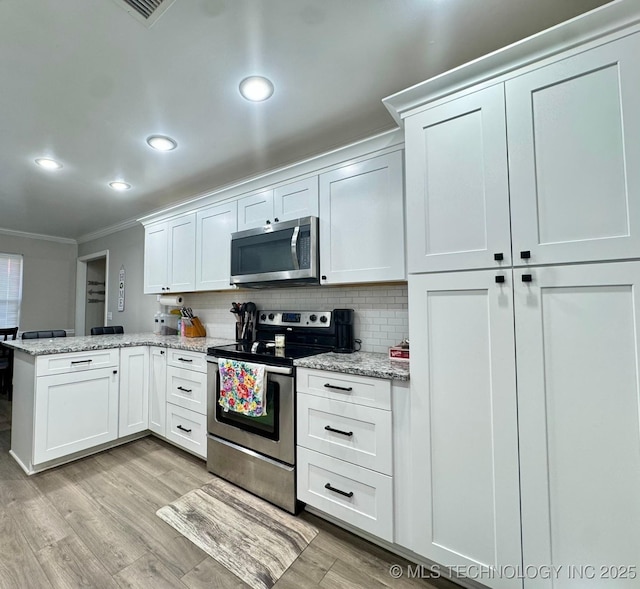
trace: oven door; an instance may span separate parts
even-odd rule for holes
[[[266,366],[265,377],[265,390],[268,415],[256,418],[230,411],[224,411],[218,403],[220,396],[220,378],[217,359],[208,357],[209,376],[208,381],[208,430],[210,434],[290,465],[295,461],[294,380],[293,367]]]

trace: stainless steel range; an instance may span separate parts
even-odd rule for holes
[[[295,480],[295,370],[293,364],[296,359],[334,350],[353,351],[344,347],[352,338],[353,311],[349,309],[337,309],[333,311],[262,311],[258,313],[256,341],[208,348],[208,433],[207,464],[208,470],[269,501],[292,513],[297,511]],[[254,417],[221,408],[220,402],[220,374],[218,366],[218,359],[231,359],[265,366],[265,395],[266,415]],[[284,336],[284,347],[275,347],[276,336]]]

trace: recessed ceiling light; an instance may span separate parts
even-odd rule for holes
[[[158,135],[153,135],[148,137],[146,141],[149,146],[159,151],[169,151],[175,149],[177,146],[177,142],[171,138],[166,136]]]
[[[240,93],[245,99],[256,102],[263,101],[271,97],[274,91],[274,86],[272,82],[266,78],[259,76],[251,76],[242,80],[239,86]]]
[[[48,158],[35,158],[35,163],[41,167],[48,170],[56,170],[62,168],[62,164],[52,159]]]
[[[121,181],[114,181],[109,183],[109,186],[113,189],[119,191],[123,191],[131,189],[131,185],[125,182]]]

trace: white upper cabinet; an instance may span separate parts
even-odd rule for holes
[[[167,223],[164,222],[151,225],[145,227],[144,253],[144,293],[146,294],[163,292],[167,285],[168,267],[168,236]]]
[[[274,221],[273,208],[273,189],[269,189],[238,199],[238,231],[249,229],[265,225]]]
[[[409,117],[405,126],[406,154],[408,272],[412,273],[469,268],[488,268],[511,264],[506,133],[504,114],[504,90],[502,85],[496,85]]]
[[[196,290],[220,290],[233,288],[230,284],[230,246],[231,234],[237,230],[238,216],[238,201],[231,201],[222,204],[211,206],[197,212],[196,219]]]
[[[195,287],[195,241],[196,213],[190,213],[170,220],[145,227],[144,280],[144,294],[193,291]]]
[[[318,176],[312,176],[312,177],[281,186],[274,189],[274,221],[285,221],[310,216],[318,216]]]
[[[357,163],[345,166],[320,175],[320,250],[321,284],[327,284],[406,280],[404,247],[404,199],[402,165],[402,151],[396,151]]]
[[[640,35],[636,34],[582,53],[515,78],[506,83],[506,97],[514,264],[538,264],[620,259],[640,256],[640,70],[636,64],[640,52]],[[530,258],[521,258],[521,252],[529,252]]]
[[[261,191],[238,199],[238,231],[259,227],[275,222],[281,222],[308,216],[318,216],[318,180],[317,175],[309,178]]]
[[[635,163],[640,160],[640,71],[633,62],[640,53],[640,33],[556,60],[543,66],[528,66],[505,81],[409,114],[405,124],[406,143],[408,267],[410,273],[525,265],[584,262],[633,258],[640,256],[640,167]]]

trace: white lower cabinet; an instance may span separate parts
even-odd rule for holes
[[[118,379],[117,368],[110,367],[84,371],[76,373],[66,373],[36,378],[34,430],[33,464],[43,463],[117,439],[118,435]]]
[[[166,414],[165,435],[168,440],[185,449],[201,457],[206,458],[207,446],[206,442],[207,434],[207,409],[206,405],[207,389],[206,357],[204,353],[182,351],[169,349],[166,371]]]
[[[495,588],[556,589],[626,587],[640,587],[637,568],[640,551],[640,432],[640,262],[627,262],[531,268],[500,272],[482,271],[413,276],[409,280],[410,335],[412,351],[411,382],[412,445],[414,449],[413,498],[415,532],[411,548],[420,555],[446,566],[523,567],[524,579],[505,575],[484,578],[481,583]],[[541,567],[558,571],[552,575],[530,574]]]
[[[392,433],[391,392],[390,381],[312,369],[299,368],[297,374],[297,499],[336,518],[390,542],[394,540],[394,520],[392,462],[393,450]]]
[[[147,430],[149,425],[149,346],[137,346],[129,348],[120,348],[120,383],[119,406],[119,437],[125,436]]]
[[[413,551],[442,565],[457,567],[479,566],[484,568],[521,565],[516,386],[514,360],[513,299],[510,273],[486,271],[409,276],[409,295],[411,355],[411,432],[414,451],[413,486]],[[502,577],[483,579],[483,584],[500,589],[521,587],[520,579]],[[497,274],[505,278],[503,283],[494,282]]]
[[[150,347],[149,396],[149,429],[153,432],[161,436],[165,436],[166,410],[166,392],[167,384],[166,380],[167,368],[167,354],[165,348]]]
[[[640,405],[640,262],[623,262],[519,270],[514,272],[521,474],[523,553],[525,564],[563,566],[562,574],[555,580],[533,579],[525,581],[525,589],[551,588],[560,589],[593,586],[599,589],[640,587],[638,573],[640,546],[640,428],[638,413]],[[578,572],[572,580],[568,568],[572,564]],[[531,282],[521,282],[524,275],[531,276]],[[594,577],[579,577],[579,570]]]
[[[207,443],[207,423],[206,415],[201,414],[171,403],[167,403],[166,410],[166,438],[179,446],[196,454],[206,459]]]

